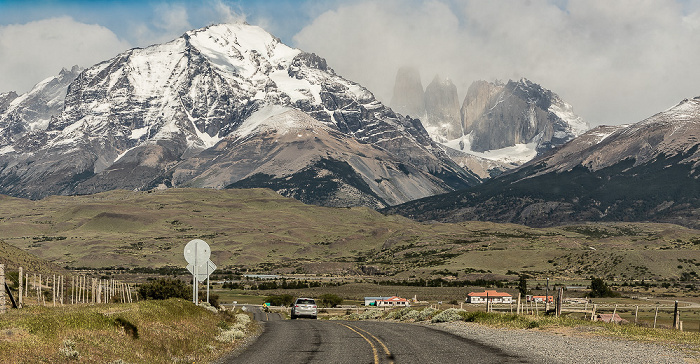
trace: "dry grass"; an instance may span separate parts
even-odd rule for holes
[[[327,208],[305,205],[295,200],[282,197],[269,190],[172,189],[154,192],[113,191],[90,196],[53,196],[40,201],[5,199],[0,206],[0,240],[62,266],[81,267],[142,267],[183,266],[182,248],[191,239],[202,238],[212,246],[212,259],[220,268],[237,267],[265,272],[357,274],[360,266],[374,266],[398,279],[407,279],[412,276],[427,277],[446,269],[462,280],[472,271],[504,275],[509,271],[570,278],[596,276],[641,279],[678,278],[683,271],[700,274],[700,231],[667,224],[585,224],[555,228],[537,229],[518,225],[481,222],[468,222],[456,224],[420,223],[396,216],[385,216],[366,208]]]
[[[0,362],[5,363],[17,362],[20,357],[23,362],[49,362],[110,363],[120,360],[130,363],[210,362],[233,349],[237,343],[222,343],[214,339],[221,331],[220,327],[235,323],[235,316],[222,313],[213,313],[186,301],[173,299],[164,301],[143,301],[138,303],[54,308],[36,307],[12,311],[0,317],[0,341],[3,348],[0,352]],[[249,329],[253,330],[254,324],[248,324]]]

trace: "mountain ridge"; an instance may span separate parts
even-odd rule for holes
[[[559,148],[481,185],[470,189],[426,198],[385,209],[384,213],[396,213],[422,220],[459,221],[476,219],[498,222],[512,222],[535,226],[549,226],[581,221],[643,221],[666,222],[697,228],[700,214],[700,169],[700,97],[684,100],[677,105],[637,123],[626,126],[601,126],[590,131]]]
[[[296,109],[317,120],[316,127],[324,125],[358,141],[357,148],[381,148],[392,157],[391,169],[400,170],[398,164],[409,165],[414,174],[420,177],[412,183],[405,178],[393,185],[400,193],[382,200],[402,202],[415,198],[465,187],[479,183],[479,178],[455,164],[428,136],[419,121],[398,115],[377,101],[371,93],[360,85],[336,75],[323,58],[285,45],[261,28],[241,23],[215,25],[187,32],[181,37],[167,43],[129,50],[111,59],[85,69],[67,87],[63,110],[42,128],[18,133],[25,142],[4,144],[0,162],[0,192],[15,196],[39,198],[52,194],[86,194],[117,188],[138,189],[184,185],[195,187],[217,184],[206,180],[206,170],[190,170],[195,164],[186,162],[206,150],[219,151],[212,158],[223,159],[224,147],[244,142],[236,138],[236,133],[250,117],[271,105]],[[387,173],[381,176],[353,168],[350,172],[379,191],[378,180],[388,184]],[[251,137],[260,137],[265,131],[249,130]],[[169,177],[180,175],[177,181]],[[228,181],[218,187],[236,182]]]

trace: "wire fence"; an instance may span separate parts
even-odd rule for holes
[[[20,308],[31,305],[52,306],[87,304],[98,304],[114,302],[128,303],[133,302],[134,298],[138,299],[138,295],[129,284],[115,279],[102,279],[83,274],[47,274],[27,272],[21,267],[16,271],[5,271],[4,264],[0,264],[0,313],[5,313],[9,304],[14,308]]]

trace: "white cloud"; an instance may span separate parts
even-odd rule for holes
[[[700,57],[700,10],[682,5],[672,0],[613,1],[603,0],[571,0],[564,2],[537,0],[524,1],[418,0],[412,1],[384,0],[355,3],[322,14],[295,36],[295,46],[324,56],[337,72],[368,87],[383,101],[390,100],[396,68],[406,64],[417,65],[421,70],[425,87],[436,73],[452,78],[463,97],[471,81],[480,80],[528,78],[557,93],[574,106],[576,111],[592,124],[615,124],[635,122],[673,105],[684,98],[700,95],[700,75],[695,64]]]
[[[130,47],[128,43],[121,40],[110,30],[101,26],[81,23],[67,17],[61,17],[14,25],[0,26],[0,92],[10,91],[25,92],[42,79],[55,75],[64,67],[68,68],[75,64],[85,67],[89,66],[114,56]]]
[[[148,23],[143,22],[135,23],[130,27],[129,36],[138,46],[142,47],[167,42],[173,40],[192,28],[192,26],[189,21],[189,16],[186,8],[182,5],[163,3],[153,5],[153,13],[155,17]]]
[[[227,5],[220,0],[212,2],[212,6],[216,14],[216,19],[221,23],[234,23],[246,21],[246,17],[241,8],[237,11],[233,9],[228,5]]]

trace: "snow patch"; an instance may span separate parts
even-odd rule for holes
[[[235,132],[235,136],[239,138],[244,138],[262,132],[271,130],[276,132],[281,135],[289,133],[295,133],[299,137],[304,136],[298,131],[305,130],[313,130],[326,127],[323,123],[298,110],[289,107],[277,105],[267,105],[250,116]]]
[[[509,147],[483,152],[476,152],[471,150],[471,141],[468,134],[464,137],[448,141],[443,144],[453,149],[460,150],[465,153],[486,159],[511,164],[523,164],[535,158],[537,154],[536,148],[538,143],[517,144]],[[461,148],[460,142],[465,147]]]
[[[555,100],[555,102],[552,102],[550,106],[548,111],[553,113],[569,125],[573,134],[576,137],[584,133],[590,129],[589,125],[578,115],[574,114],[572,106],[560,100]]]
[[[143,136],[147,134],[149,128],[148,126],[132,130],[131,132],[130,139],[134,139],[138,140],[139,139]]]
[[[299,100],[309,99],[308,94],[309,92],[313,97],[312,104],[320,104],[321,100],[320,93],[321,89],[321,85],[313,85],[305,79],[290,78],[286,70],[278,70],[271,73],[270,77],[277,86],[278,89],[288,95],[293,103]],[[307,93],[302,92],[307,90]]]
[[[133,147],[131,148],[130,148],[125,151],[117,156],[113,162],[114,163],[115,163],[128,153],[130,151],[136,148],[137,147]]]
[[[10,153],[15,151],[15,150],[13,146],[7,146],[0,148],[0,155],[2,155]]]
[[[239,138],[244,138],[255,134],[256,130],[265,125],[264,122],[271,117],[284,113],[293,109],[289,107],[278,105],[267,105],[254,113],[244,121],[240,127],[235,131],[235,135]]]

